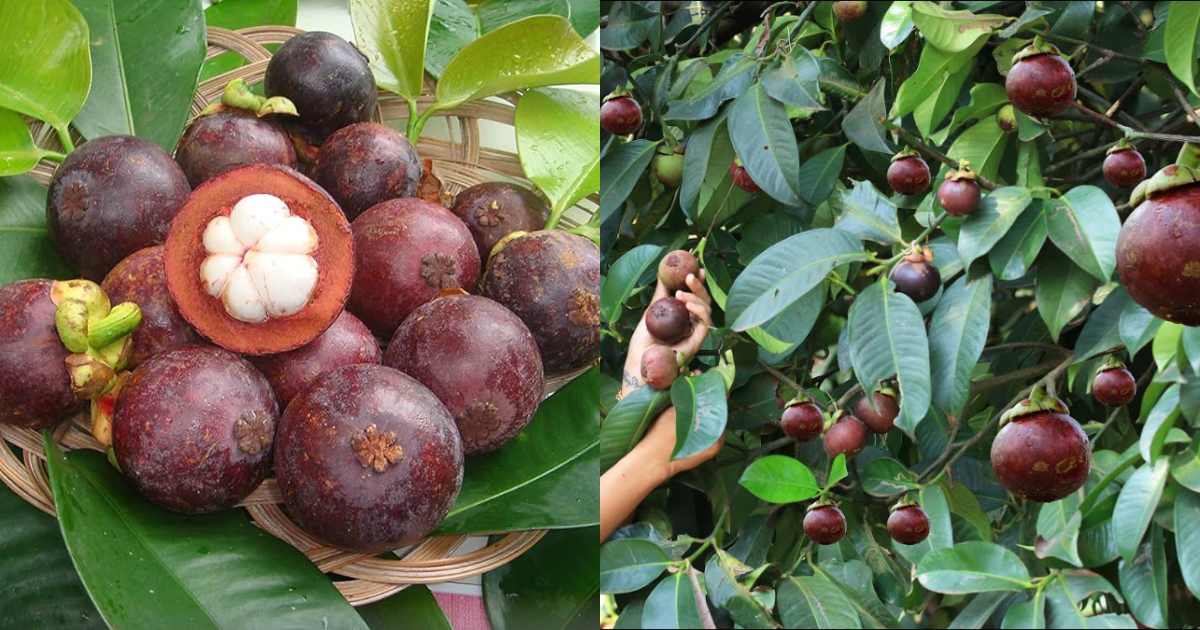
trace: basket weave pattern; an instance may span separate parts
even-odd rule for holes
[[[334,584],[350,603],[357,606],[383,599],[410,584],[444,582],[478,575],[498,568],[520,556],[542,538],[544,531],[511,532],[481,549],[458,556],[455,551],[467,537],[454,535],[427,538],[398,559],[384,559],[329,547],[312,538],[291,521],[280,507],[281,497],[273,478],[267,480],[241,503],[258,526],[304,552],[322,572],[344,577]],[[454,194],[471,185],[501,179],[523,181],[523,171],[516,154],[480,146],[480,119],[512,127],[514,118],[513,102],[484,101],[468,103],[444,113],[453,141],[424,138],[416,145],[421,158],[433,160],[433,169],[447,193]],[[209,103],[219,101],[225,84],[238,77],[250,84],[262,82],[271,54],[264,45],[281,43],[302,31],[290,27],[266,26],[235,31],[209,27],[207,59],[232,50],[250,63],[199,84],[190,113],[196,117]],[[22,498],[48,514],[55,515],[40,433],[29,429],[0,425],[0,439],[21,449],[21,458],[6,444],[0,444],[0,480]],[[54,437],[64,449],[104,450],[90,434],[87,417],[81,415],[59,426]],[[405,120],[409,114],[403,99],[380,91],[377,121]],[[568,227],[585,223],[597,209],[594,198],[566,211],[561,222]],[[49,126],[34,124],[34,139],[40,146],[53,147],[57,142]],[[44,185],[48,185],[56,164],[44,161],[30,174]],[[577,374],[547,380],[547,394],[562,386]],[[434,101],[432,97],[424,94],[419,101],[422,110]]]

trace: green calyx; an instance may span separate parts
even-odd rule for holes
[[[1200,182],[1200,169],[1180,164],[1172,164],[1160,169],[1157,173],[1138,184],[1131,193],[1130,204],[1136,206],[1156,195],[1178,187]]]
[[[1200,169],[1200,144],[1190,143],[1185,143],[1180,149],[1177,157],[1176,164],[1189,167],[1193,169]]]
[[[1015,64],[1020,61],[1028,58],[1044,54],[1052,54],[1062,56],[1061,52],[1058,48],[1041,37],[1042,36],[1036,36],[1032,43],[1014,54],[1012,58],[1012,63]]]
[[[55,323],[59,338],[70,354],[65,361],[74,394],[82,400],[92,400],[110,389],[119,372],[127,366],[133,348],[132,335],[143,320],[138,304],[128,302],[112,307],[108,297],[96,283],[84,280],[54,282],[51,291],[51,299],[56,304]]]
[[[126,302],[115,306],[104,318],[88,326],[87,337],[88,345],[94,348],[104,348],[129,335],[141,324],[142,314],[138,305],[131,302]]]
[[[1028,398],[1021,401],[1002,415],[1000,421],[1001,427],[1014,419],[1026,415],[1050,411],[1055,413],[1068,414],[1069,410],[1065,403],[1048,392],[1044,383],[1039,382],[1035,385]]]
[[[1133,150],[1134,146],[1125,138],[1121,138],[1106,150],[1106,155],[1110,155],[1122,151],[1129,150]]]
[[[919,152],[912,148],[908,147],[898,152],[892,156],[890,161],[893,162],[911,157],[920,157]]]
[[[969,161],[965,160],[960,160],[958,169],[952,170],[945,174],[944,179],[953,181],[966,180],[977,180],[977,175],[970,167]]]
[[[910,507],[918,507],[919,503],[909,494],[905,494],[903,497],[890,507],[889,512],[893,512]]]
[[[875,393],[882,394],[890,397],[897,400],[897,393],[895,389],[889,385],[882,385],[875,390]]]
[[[1122,369],[1126,368],[1126,364],[1115,354],[1110,354],[1097,370],[1097,373],[1115,369]]]
[[[116,376],[115,370],[105,363],[86,354],[71,354],[65,361],[70,379],[71,388],[76,397],[82,400],[90,400],[99,396],[107,389]]]
[[[229,82],[224,89],[220,103],[212,103],[202,111],[201,115],[211,114],[229,108],[245,110],[253,112],[259,117],[275,114],[298,116],[294,103],[285,97],[279,96],[267,98],[253,93],[242,78],[238,78]]]

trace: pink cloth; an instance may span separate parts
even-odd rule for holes
[[[480,596],[438,592],[434,591],[434,596],[454,630],[491,630],[486,614],[482,598]]]

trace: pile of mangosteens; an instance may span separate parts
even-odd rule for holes
[[[235,80],[218,103],[190,124],[173,157],[149,142],[121,135],[91,139],[70,155],[53,176],[47,201],[48,228],[59,252],[84,278],[70,281],[26,280],[0,288],[0,423],[45,429],[91,404],[92,433],[130,482],[149,500],[174,512],[201,513],[233,507],[273,473],[288,513],[304,529],[327,544],[372,553],[412,543],[436,528],[452,506],[462,483],[464,458],[495,451],[527,427],[543,396],[545,376],[574,372],[597,357],[599,252],[591,240],[546,227],[547,204],[529,189],[493,181],[463,190],[450,208],[417,198],[423,165],[406,136],[372,121],[377,92],[366,58],[349,43],[329,33],[309,32],[286,41],[268,64],[262,97]]]

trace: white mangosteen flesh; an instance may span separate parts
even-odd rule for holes
[[[318,245],[318,237],[310,223],[301,216],[292,215],[284,200],[269,194],[253,194],[238,200],[229,216],[221,215],[213,218],[206,227],[202,239],[206,256],[199,269],[200,279],[209,295],[222,301],[225,310],[231,317],[246,323],[261,323],[273,318],[290,316],[302,310],[310,301],[318,279],[318,265],[313,255]]]

